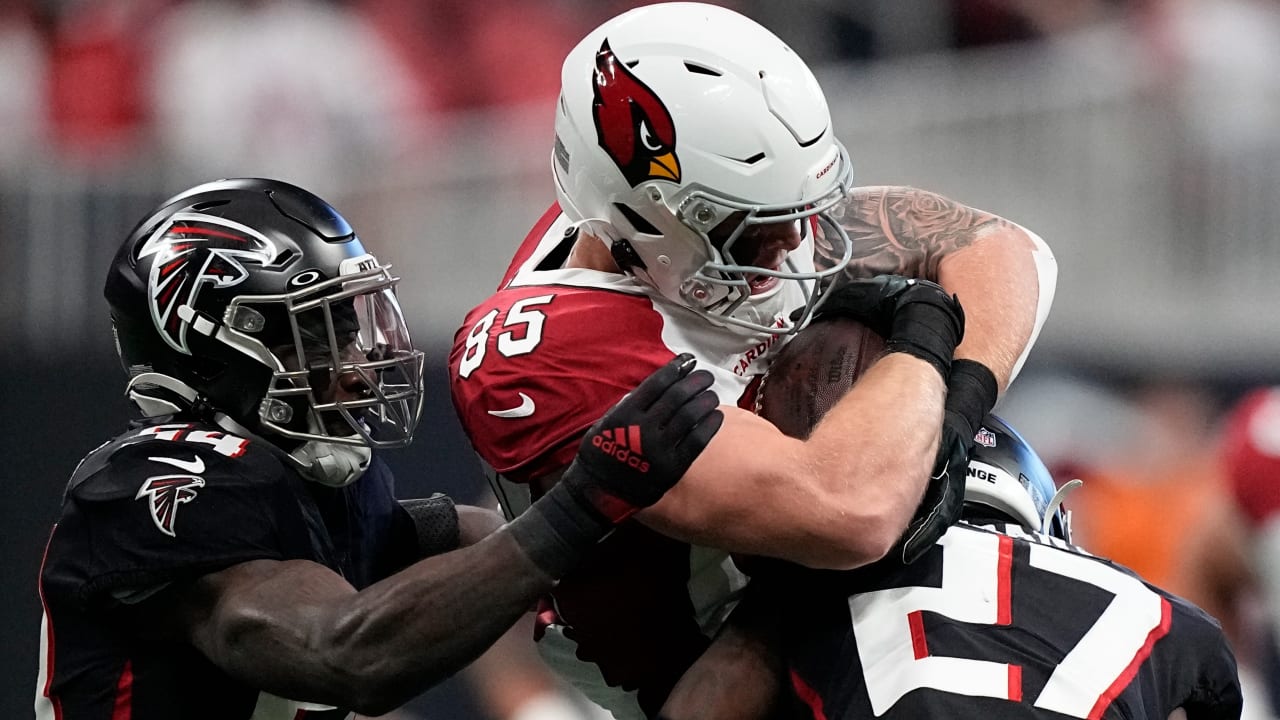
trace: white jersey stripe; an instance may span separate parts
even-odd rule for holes
[[[47,612],[43,612],[41,621],[39,667],[34,708],[36,720],[55,720],[57,716],[54,705],[48,694],[53,661],[50,637],[52,630]]]
[[[298,716],[300,711],[309,710],[321,711],[334,710],[333,706],[295,701],[284,698],[264,692],[260,692],[250,720],[295,720]],[[351,720],[355,717],[355,713],[349,713],[344,720]]]

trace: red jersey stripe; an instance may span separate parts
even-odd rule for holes
[[[111,720],[132,720],[132,696],[133,676],[131,660],[126,661],[117,684]]]
[[[1172,608],[1167,598],[1161,598],[1161,620],[1159,625],[1151,630],[1144,644],[1135,655],[1125,669],[1098,699],[1088,716],[1089,720],[1099,720],[1113,701],[1118,697],[1136,676],[1140,667],[1150,655],[1155,643],[1168,633],[1171,625]]]

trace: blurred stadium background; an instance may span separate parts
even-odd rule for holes
[[[1246,390],[1280,382],[1280,4],[1270,0],[744,0],[726,3],[772,28],[815,67],[861,184],[914,184],[1016,220],[1045,237],[1061,265],[1055,306],[1029,363],[1001,409],[1060,471],[1092,480],[1075,504],[1084,544],[1114,556],[1215,612],[1233,634],[1252,685],[1249,717],[1267,717],[1268,614],[1249,540],[1216,453],[1224,416]],[[5,668],[0,717],[31,716],[40,611],[34,584],[43,543],[66,478],[81,456],[117,430],[125,409],[100,287],[106,263],[131,225],[154,203],[194,183],[218,177],[264,175],[296,182],[332,200],[376,252],[401,270],[401,299],[432,367],[428,413],[417,446],[394,456],[405,496],[443,490],[469,501],[488,502],[487,491],[452,414],[443,367],[449,342],[465,311],[489,293],[515,245],[553,198],[548,167],[553,104],[563,55],[590,27],[636,3],[613,0],[281,0],[9,0],[0,6],[0,312],[5,461],[2,560],[6,576],[0,666]],[[495,673],[469,673],[424,696],[400,717],[504,719],[523,690],[515,649]]]

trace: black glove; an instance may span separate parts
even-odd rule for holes
[[[681,478],[719,429],[723,421],[717,396],[709,389],[713,382],[712,374],[704,370],[694,370],[694,357],[686,352],[652,374],[619,402],[588,430],[580,446],[577,457],[561,480],[583,502],[615,525],[637,511],[654,503]]]
[[[949,379],[940,447],[928,488],[917,512],[904,535],[902,557],[905,563],[913,562],[927,552],[960,517],[970,455],[974,446],[976,432],[982,420],[994,406],[998,396],[998,384],[991,370],[976,361],[963,359],[954,361]]]
[[[933,472],[923,498],[901,541],[901,555],[903,563],[910,564],[926,554],[959,518],[962,511],[971,437],[967,440],[953,427],[944,422],[939,449]]]
[[[948,392],[945,404],[945,424],[952,426],[967,442],[966,449],[972,450],[976,433],[984,418],[990,413],[998,398],[998,384],[992,372],[985,366],[977,361],[966,359],[953,360],[951,372],[948,382]]]
[[[685,473],[719,429],[723,421],[718,398],[710,389],[714,379],[706,370],[694,370],[694,357],[686,352],[653,373],[614,406],[586,432],[577,455],[558,483],[508,526],[534,562],[555,579],[567,572],[583,555],[618,524],[639,510],[657,502]]]
[[[930,362],[944,378],[948,377],[953,351],[964,336],[964,314],[958,300],[934,282],[894,275],[882,275],[867,279],[841,279],[825,293],[814,313],[814,319],[834,315],[843,315],[857,319],[885,338],[887,351],[907,353]]]

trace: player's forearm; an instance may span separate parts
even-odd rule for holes
[[[364,696],[356,710],[375,715],[393,709],[462,668],[485,650],[545,593],[554,585],[553,580],[532,563],[507,531],[500,531],[469,548],[422,561],[401,574],[371,586],[333,612],[328,655],[333,665],[357,669],[358,677],[352,679]]]
[[[899,538],[920,500],[936,454],[945,388],[937,371],[925,361],[895,352],[877,362],[819,424],[807,442],[784,436],[766,421],[747,412],[726,410],[726,425],[686,476],[657,504],[637,517],[660,532],[690,542],[737,552],[778,557],[813,567],[846,569],[879,560]]]
[[[350,708],[365,714],[378,715],[395,708],[472,661],[553,585],[552,579],[536,567],[505,529],[470,547],[424,560],[358,593],[330,571],[308,562],[252,563],[232,569],[234,589],[214,588],[206,622],[197,622],[194,641],[221,669],[280,696]]]
[[[784,691],[785,668],[781,659],[770,645],[770,639],[747,628],[735,625],[731,620],[692,667],[687,670],[666,700],[658,716],[660,720],[764,720],[771,717]]]
[[[845,569],[880,560],[899,539],[920,503],[937,455],[946,385],[935,369],[923,360],[898,352],[882,357],[824,417],[805,444],[805,453],[826,497],[818,506],[827,508],[832,545],[838,552],[827,557],[824,546],[811,549],[809,556],[786,558],[812,567]]]
[[[788,666],[783,654],[797,609],[793,600],[807,608],[812,601],[812,588],[797,588],[797,582],[806,583],[811,574],[767,560],[767,566],[757,562],[748,588],[707,649],[684,674],[668,696],[659,714],[660,720],[750,720],[783,717],[785,698],[790,698]]]

